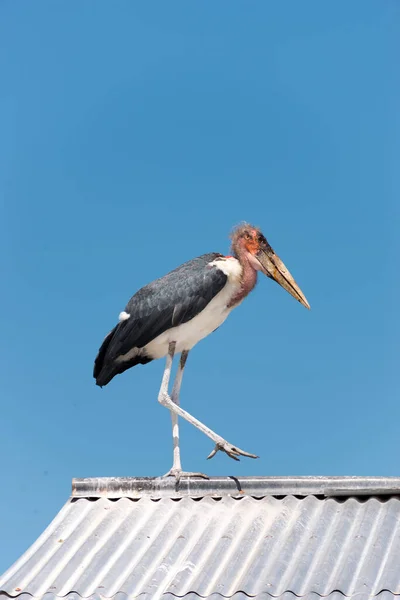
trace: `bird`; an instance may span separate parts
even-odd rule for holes
[[[308,301],[285,265],[272,248],[259,228],[248,223],[242,223],[234,228],[231,234],[231,255],[224,255],[216,252],[204,254],[187,262],[160,278],[139,289],[131,298],[119,316],[118,323],[104,338],[94,362],[93,375],[98,386],[106,386],[114,377],[139,364],[146,364],[154,360],[167,357],[158,396],[159,403],[171,411],[173,442],[173,465],[163,477],[175,477],[177,482],[183,477],[209,477],[202,473],[183,471],[180,454],[178,416],[183,418],[211,439],[215,446],[207,458],[212,458],[219,450],[236,461],[240,457],[259,458],[254,454],[247,452],[228,442],[186,411],[180,407],[180,391],[183,374],[189,353],[198,342],[219,328],[234,308],[238,307],[255,286],[259,272],[274,280],[306,308],[311,309]],[[169,387],[173,358],[180,353],[176,376],[170,394]]]

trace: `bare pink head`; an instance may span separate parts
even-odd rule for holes
[[[277,282],[297,300],[307,308],[311,308],[310,307],[304,295],[287,268],[271,247],[260,229],[247,223],[243,223],[234,229],[231,236],[232,242],[232,251],[235,256],[242,264],[244,278],[249,278],[252,270],[255,276],[257,271],[260,271]]]

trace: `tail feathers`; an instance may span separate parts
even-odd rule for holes
[[[96,384],[101,387],[107,385],[113,378],[113,377],[138,364],[146,364],[152,360],[151,358],[144,356],[137,355],[126,361],[117,361],[107,356],[107,352],[114,335],[118,327],[118,324],[105,338],[100,348],[94,363],[93,377],[96,379]]]
[[[105,356],[111,341],[115,333],[118,326],[115,326],[113,330],[110,331],[103,341],[102,345],[100,347],[94,363],[93,376],[96,380],[96,385],[106,385],[98,383],[98,379],[100,378],[101,372],[103,369]]]
[[[122,373],[126,370],[139,364],[146,364],[153,359],[143,356],[137,356],[129,361],[119,362],[114,362],[107,366],[102,369],[96,378],[96,384],[101,387],[106,385],[117,375]]]

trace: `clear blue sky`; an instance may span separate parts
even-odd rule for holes
[[[183,468],[219,475],[400,475],[399,316],[399,101],[400,6],[397,0],[250,2],[68,2],[3,0],[0,6],[0,164],[2,293],[1,298],[1,417],[0,573],[5,570],[38,536],[68,498],[72,476],[158,476],[171,468],[171,415],[156,402],[164,360],[130,370],[102,390],[93,385],[92,364],[99,345],[135,290],[196,255],[211,251],[228,252],[230,227],[245,219],[258,225],[297,279],[313,308],[310,313],[266,277],[217,332],[199,344],[190,355],[182,391],[183,406],[233,443],[261,457],[236,463],[221,454],[206,462],[212,443],[189,425],[182,424]]]

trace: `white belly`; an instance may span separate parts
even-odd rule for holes
[[[148,355],[153,358],[160,358],[164,356],[168,353],[168,347],[171,342],[176,342],[176,353],[186,350],[190,350],[197,343],[202,339],[211,333],[223,323],[233,308],[226,308],[230,301],[238,286],[228,283],[213,299],[205,308],[202,312],[186,323],[170,329],[159,336],[142,349],[143,353]]]
[[[133,348],[127,353],[116,358],[117,361],[126,361],[138,355],[146,355],[154,360],[167,355],[170,342],[176,342],[175,353],[192,349],[195,344],[218,328],[226,319],[233,307],[228,308],[231,300],[240,289],[242,268],[238,260],[232,257],[227,257],[223,260],[219,260],[210,263],[223,271],[229,277],[224,287],[209,303],[202,312],[186,323],[170,329],[157,337],[143,348]],[[126,320],[131,316],[123,311],[120,315],[120,320]]]

